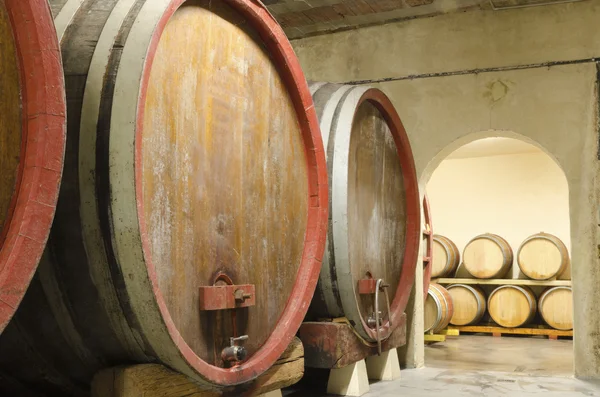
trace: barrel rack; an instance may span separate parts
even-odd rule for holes
[[[460,333],[482,333],[491,334],[496,337],[504,335],[516,335],[547,336],[550,340],[555,340],[559,337],[573,337],[573,330],[559,330],[544,326],[538,326],[532,325],[524,327],[514,328],[506,328],[498,326],[495,324],[480,324],[482,325],[462,326],[450,326],[441,333],[448,332],[444,335],[425,335],[425,340],[429,340],[432,342],[443,341],[442,338],[455,332]],[[509,285],[543,287],[572,286],[572,280],[542,280],[542,281],[527,279],[481,279],[459,278],[439,278],[432,281],[442,285],[455,284],[478,285]]]
[[[238,389],[220,392],[212,391],[206,391],[184,375],[173,371],[165,366],[157,364],[145,364],[110,368],[97,373],[92,382],[92,397],[132,397],[136,396],[155,397],[178,397],[182,396],[207,397],[235,396],[250,397],[256,396],[265,397],[278,397],[282,395],[280,389],[293,385],[301,379],[304,373],[304,348],[299,338],[294,338],[292,342],[273,366],[242,391]]]

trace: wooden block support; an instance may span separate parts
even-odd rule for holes
[[[330,373],[327,388],[327,394],[331,394],[347,396],[361,396],[365,394],[369,391],[369,383],[366,365],[364,359],[341,368],[332,369]]]
[[[401,378],[400,366],[397,351],[398,350],[394,349],[383,353],[379,356],[373,356],[367,357],[366,362],[367,372],[369,380],[380,380],[389,381]]]
[[[175,372],[170,369],[158,364],[144,364],[106,369],[95,375],[92,384],[92,397],[213,397],[229,396],[245,397],[265,395],[269,397],[282,396],[279,390],[297,383],[302,377],[304,373],[304,350],[299,338],[295,338],[273,367],[257,378],[254,382],[222,391],[206,391],[186,376]]]
[[[305,352],[305,366],[310,368],[337,369],[345,367],[371,356],[377,355],[377,343],[366,344],[354,331],[350,324],[335,322],[305,322],[301,327],[298,334],[304,346]],[[406,315],[400,316],[398,326],[387,339],[382,342],[382,351],[390,351],[406,344]]]

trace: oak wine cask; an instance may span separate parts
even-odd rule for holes
[[[460,253],[457,247],[453,241],[446,237],[441,235],[433,235],[432,256],[432,267],[431,276],[432,278],[445,277],[452,277],[460,262]]]
[[[513,263],[513,253],[511,248],[507,241],[501,237],[495,234],[485,233],[474,238],[466,245],[463,254],[463,263],[465,268],[473,277],[482,279],[501,278],[505,277],[511,268]]]
[[[420,208],[417,180],[412,150],[403,125],[389,98],[380,90],[366,86],[353,86],[313,82],[310,87],[320,125],[327,158],[330,195],[330,219],[326,251],[317,288],[310,310],[312,319],[346,317],[354,327],[358,335],[369,344],[387,338],[399,323],[404,313],[414,281],[421,237]],[[381,312],[378,325],[376,311]]]
[[[66,108],[64,79],[59,47],[50,9],[45,0],[5,0],[0,3],[0,335],[6,327],[20,303],[37,268],[46,244],[55,212],[64,160],[66,132]]]
[[[537,306],[536,297],[529,287],[512,285],[504,285],[494,290],[488,297],[488,311],[493,321],[502,327],[513,328],[524,326],[530,322],[535,317]]]
[[[573,299],[571,287],[563,286],[550,288],[543,292],[538,301],[538,306],[540,314],[545,323],[551,327],[560,330],[573,330]]]
[[[541,232],[533,235],[524,240],[519,249],[517,255],[517,262],[522,273],[531,279],[540,280],[545,280],[553,278],[570,278],[570,263],[569,254],[566,245],[557,237],[550,234]],[[567,277],[560,277],[564,274]]]
[[[316,287],[326,239],[328,202],[326,162],[310,94],[298,61],[281,28],[261,3],[251,0],[51,0],[61,46],[68,107],[65,169],[55,220],[44,259],[14,319],[0,339],[0,371],[33,390],[51,396],[88,395],[91,379],[98,369],[124,364],[158,362],[184,374],[208,389],[230,389],[254,379],[270,367],[287,348],[303,320]]]
[[[430,283],[427,297],[424,303],[424,328],[425,332],[431,332],[436,333],[446,328],[453,317],[454,309],[452,298],[448,291],[443,287],[436,283]]]
[[[485,294],[479,287],[461,284],[453,284],[446,288],[452,299],[454,311],[450,324],[458,326],[474,325],[478,323],[486,313],[487,307]]]

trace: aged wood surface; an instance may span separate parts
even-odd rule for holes
[[[517,262],[522,272],[528,277],[537,280],[544,280],[558,277],[564,279],[570,279],[570,263],[569,254],[566,246],[558,237],[545,233],[539,233],[529,237],[520,245],[517,255]]]
[[[460,253],[453,241],[444,236],[438,235],[434,235],[433,238],[431,272],[431,277],[435,277],[452,276],[454,273],[460,262]]]
[[[20,83],[19,70],[12,28],[4,2],[0,2],[0,127],[0,248],[4,236],[3,229],[5,222],[9,220],[10,207],[13,200],[20,166],[22,133]]]
[[[487,305],[485,296],[482,290],[476,286],[460,285],[453,285],[446,288],[452,299],[454,312],[452,317],[450,323],[454,325],[469,325],[476,324],[483,316],[486,312]]]
[[[451,326],[447,328],[450,330],[458,330],[465,333],[485,333],[496,334],[499,336],[503,334],[510,335],[512,334],[517,335],[540,335],[552,337],[563,336],[573,336],[573,331],[559,330],[539,327],[537,328],[532,327],[522,328],[508,328],[485,325],[479,325],[477,326]]]
[[[573,330],[573,297],[571,287],[555,287],[547,290],[540,296],[538,303],[538,309],[543,320],[551,327],[560,330]]]
[[[452,298],[448,291],[440,285],[432,282],[429,287],[428,295],[424,303],[424,328],[425,332],[431,332],[436,333],[447,327],[454,313],[454,308]]]
[[[513,265],[513,254],[512,249],[506,240],[499,236],[494,234],[486,233],[473,238],[465,247],[463,255],[463,263],[466,270],[472,275],[477,278],[487,279],[492,278],[503,278]]]
[[[149,397],[184,397],[256,396],[293,385],[299,381],[304,373],[304,352],[302,344],[297,337],[292,342],[272,368],[266,372],[253,382],[224,392],[207,391],[202,389],[190,379],[161,365],[155,364],[145,364],[126,367],[119,367],[107,369],[100,372],[95,376],[92,385],[91,397],[136,397],[140,396]]]
[[[341,322],[332,321],[324,322],[305,322],[301,327],[298,334],[305,348],[305,367],[330,369],[341,368],[377,354],[377,344],[366,344],[356,333],[347,321]],[[386,340],[382,341],[382,352],[397,348],[406,344],[406,315],[402,315],[398,325]]]
[[[479,279],[457,278],[438,278],[431,281],[441,284],[459,284],[482,285],[515,285],[538,286],[571,286],[572,282],[569,280],[547,280],[541,281],[525,279]]]
[[[523,326],[532,320],[535,315],[537,306],[536,298],[532,291],[526,286],[503,286],[494,290],[488,298],[488,311],[494,322],[504,327],[511,328]]]
[[[379,111],[367,100],[361,104],[356,111],[350,138],[350,147],[348,167],[348,218],[349,262],[356,282],[364,278],[382,279],[389,285],[390,303],[393,299],[401,276],[406,230],[405,187],[396,144],[385,120]],[[374,295],[360,295],[355,288],[356,298],[364,321],[373,314],[374,302]],[[380,307],[385,316],[387,311],[385,299],[380,293]]]
[[[158,281],[174,321],[184,339],[200,358],[221,366],[220,352],[229,343],[228,336],[247,334],[251,338],[244,344],[251,355],[264,343],[278,321],[295,281],[304,246],[308,206],[306,157],[295,110],[284,85],[268,54],[242,17],[223,3],[213,2],[208,11],[209,1],[189,1],[177,11],[165,29],[153,64],[146,102],[143,142],[143,170],[144,208],[154,265],[157,269]],[[213,285],[218,272],[225,272],[235,284],[254,284],[256,288],[256,306],[237,311],[236,323],[232,326],[232,312],[200,312],[198,286]]]

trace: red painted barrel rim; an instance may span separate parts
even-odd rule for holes
[[[430,259],[428,263],[424,263],[423,286],[423,294],[425,300],[428,293],[429,285],[431,280],[431,276],[433,263],[433,230],[432,226],[430,205],[428,200],[427,195],[425,195],[423,201],[424,216],[425,226],[429,225],[429,233],[426,237],[425,257]]]
[[[282,29],[260,2],[253,0],[225,0],[229,5],[245,16],[259,34],[270,52],[271,58],[276,65],[294,103],[305,144],[308,172],[309,202],[307,230],[305,237],[305,246],[295,285],[278,324],[263,346],[246,362],[229,370],[214,366],[200,359],[184,341],[172,319],[158,285],[156,271],[152,261],[148,234],[144,217],[141,180],[142,168],[142,150],[141,139],[145,108],[145,101],[151,68],[160,39],[168,21],[185,0],[172,0],[154,32],[145,62],[137,116],[135,165],[136,179],[136,193],[143,250],[155,297],[169,333],[182,356],[193,369],[208,381],[218,385],[234,385],[250,381],[271,367],[289,345],[303,321],[316,287],[325,247],[328,217],[328,200],[327,167],[316,114],[310,92],[298,60]]]
[[[64,158],[66,134],[66,105],[64,80],[59,45],[50,9],[46,0],[5,0],[5,6],[8,12],[15,40],[19,65],[22,106],[22,140],[21,163],[11,218],[3,231],[4,239],[0,248],[0,263],[2,267],[0,274],[0,332],[4,329],[19,305],[41,258],[50,230],[56,207]]]
[[[386,322],[380,329],[380,337],[383,339],[387,338],[399,323],[401,317],[407,306],[415,279],[416,267],[419,256],[419,246],[421,238],[420,202],[415,163],[409,139],[402,122],[395,108],[389,98],[381,90],[374,88],[369,88],[361,97],[356,106],[357,109],[363,102],[368,101],[375,106],[384,118],[390,130],[395,142],[400,160],[406,195],[406,223],[405,252],[403,260],[401,276],[391,304],[389,318],[392,322]],[[361,316],[364,329],[372,339],[377,340],[377,331],[369,327]]]

